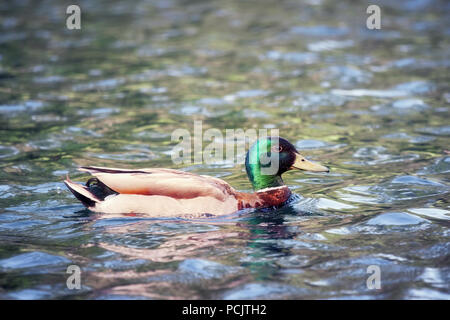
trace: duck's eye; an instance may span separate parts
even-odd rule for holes
[[[282,151],[283,150],[282,146],[272,146],[271,150],[274,152],[278,152],[277,153]]]
[[[306,160],[304,159],[300,160],[304,162]]]

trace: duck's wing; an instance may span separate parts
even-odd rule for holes
[[[124,169],[87,166],[79,167],[80,171],[88,172],[94,176],[111,189],[116,192],[122,194],[151,195],[158,195],[171,197],[177,199],[188,199],[205,196],[214,198],[223,201],[230,196],[234,196],[236,192],[229,184],[220,179],[206,176],[202,176],[187,172],[171,169],[150,168],[144,169]]]

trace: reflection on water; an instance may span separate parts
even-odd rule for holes
[[[81,298],[96,299],[228,299],[313,298],[339,299],[386,298],[449,299],[449,176],[450,169],[449,144],[449,3],[437,0],[382,2],[382,31],[372,31],[365,29],[366,3],[350,1],[293,1],[271,2],[149,1],[141,0],[132,5],[121,1],[79,2],[83,12],[82,31],[68,31],[64,25],[64,8],[57,2],[13,1],[0,5],[0,298],[15,299]],[[203,120],[203,129],[276,128],[308,157],[331,166],[331,174],[287,173],[284,178],[296,195],[289,204],[276,210],[246,211],[220,218],[186,219],[145,219],[123,216],[107,217],[85,211],[61,183],[67,173],[75,180],[86,178],[75,169],[85,164],[119,167],[172,167],[170,133],[179,127],[193,131],[194,120]],[[214,166],[197,164],[183,167],[187,171],[221,177],[242,192],[251,189],[242,166],[225,162]],[[77,291],[66,289],[66,267],[74,263],[82,268],[82,289]],[[378,265],[382,271],[381,290],[369,290],[366,285],[369,265]]]

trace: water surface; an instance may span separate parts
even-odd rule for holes
[[[307,1],[137,1],[132,4],[119,1],[78,1],[82,10],[82,31],[65,29],[66,8],[56,1],[20,1],[0,3],[0,299],[305,299],[450,299],[449,197],[450,189],[449,119],[450,7],[447,1],[377,1],[382,10],[382,30],[366,29],[366,2],[321,0]],[[242,164],[227,163],[175,166],[171,160],[171,133],[179,127],[193,132],[194,120],[201,120],[205,129],[276,128],[306,156],[332,167],[330,174],[291,172],[283,177],[297,195],[288,205],[274,211],[244,212],[224,218],[155,220],[125,217],[107,218],[86,211],[61,182],[66,173],[75,181],[85,181],[87,176],[75,170],[80,165],[123,167],[171,167],[222,178],[241,191],[251,190]],[[82,290],[68,290],[66,268],[72,264],[79,265],[82,271]],[[381,267],[381,290],[369,290],[366,285],[368,266]]]

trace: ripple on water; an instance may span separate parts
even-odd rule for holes
[[[0,145],[0,159],[11,157],[16,155],[20,152],[19,151],[17,148],[10,146],[6,146]]]
[[[442,209],[434,208],[412,208],[407,210],[415,214],[425,216],[436,219],[446,220],[450,220],[450,211]]]
[[[33,100],[29,100],[22,103],[17,104],[5,105],[0,105],[0,114],[4,116],[13,116],[19,113],[30,112],[36,111],[44,106],[44,103],[41,101]]]
[[[323,40],[325,41],[320,41],[308,44],[308,46],[307,44],[308,50],[318,52],[327,51],[346,48],[354,46],[354,41],[352,40],[345,40],[341,41],[335,40]]]
[[[18,269],[39,267],[52,266],[56,266],[70,263],[71,261],[64,257],[53,255],[47,253],[35,251],[31,252],[22,254],[6,259],[0,260],[0,267],[4,269]]]
[[[85,91],[100,90],[110,90],[115,88],[120,85],[125,83],[125,79],[123,78],[112,78],[110,79],[105,79],[93,82],[76,84],[72,88],[72,90],[77,91],[81,91],[81,92]]]
[[[435,90],[436,86],[432,83],[428,81],[424,81],[418,80],[419,81],[415,81],[403,83],[397,85],[393,88],[396,90],[407,92],[409,94],[414,94],[423,95],[428,94]]]
[[[378,90],[370,89],[364,89],[361,88],[357,89],[346,90],[342,89],[335,89],[331,90],[331,93],[337,95],[341,96],[362,97],[388,98],[392,98],[408,96],[408,92],[403,90],[395,89]]]
[[[63,134],[66,134],[70,136],[71,137],[100,137],[103,135],[92,130],[80,127],[71,126],[69,127],[68,127],[63,130]]]
[[[418,144],[423,143],[427,143],[432,141],[436,139],[434,137],[419,135],[412,135],[402,132],[397,132],[395,133],[387,134],[382,137],[382,138],[386,139],[395,140],[406,140],[411,143]]]
[[[89,110],[79,110],[78,109],[77,114],[85,116],[91,116],[100,119],[105,118],[113,114],[119,113],[121,109],[115,108],[108,108],[104,107],[106,108],[97,108]]]
[[[375,255],[377,257],[378,257],[392,261],[404,262],[408,260],[407,259],[396,255],[383,253],[380,253]]]
[[[283,61],[294,64],[312,64],[318,62],[318,56],[316,53],[308,52],[286,52],[274,51],[270,51],[261,57],[262,61],[263,60],[269,59],[267,60]]]
[[[299,179],[295,179],[294,181],[299,183],[301,185],[307,184],[318,185],[335,184],[340,182],[344,180],[342,179],[331,179],[328,177],[324,176],[322,177],[313,178]],[[294,188],[294,186],[291,186],[291,188]]]
[[[288,256],[284,256],[280,257],[276,260],[277,265],[281,266],[282,268],[290,270],[291,273],[302,273],[303,272],[302,267],[306,267],[310,262],[310,261],[307,256],[299,255],[290,255]],[[294,272],[292,271],[295,267],[296,271]]]
[[[197,277],[205,279],[209,279],[220,278],[237,272],[241,269],[238,267],[228,266],[215,262],[207,260],[199,259],[188,259],[181,262],[178,267],[178,271],[180,272],[189,274],[190,277]]]
[[[62,139],[60,139],[60,137],[51,136],[53,137],[48,137],[45,139],[30,141],[26,144],[26,146],[32,149],[37,150],[56,150],[56,149],[60,150],[63,144]]]
[[[338,86],[342,88],[351,87],[357,84],[366,84],[370,83],[372,78],[372,74],[368,71],[364,71],[354,66],[347,66],[333,66],[329,67],[323,71],[323,80],[331,81],[335,81]]]
[[[160,158],[161,156],[160,154],[151,150],[147,145],[140,144],[138,145],[132,145],[124,146],[123,149],[126,152],[114,153],[90,153],[89,156],[96,158],[112,160],[127,161],[134,161],[136,162],[154,160]]]
[[[283,299],[290,298],[294,296],[304,296],[311,291],[306,289],[282,284],[272,283],[250,283],[233,289],[226,292],[222,295],[221,299],[228,300],[243,300],[247,299],[251,300],[260,299]]]
[[[450,294],[441,291],[428,288],[423,288],[419,289],[410,289],[407,294],[406,299],[412,299],[425,300],[429,299],[434,300],[450,300]]]
[[[238,99],[252,98],[268,96],[267,95],[271,92],[269,91],[258,89],[252,89],[250,90],[243,90],[227,95],[223,97],[223,100],[229,103],[234,101]]]
[[[203,115],[207,117],[217,117],[222,116],[228,113],[230,111],[225,108],[215,109],[211,109],[206,107],[190,105],[186,105],[176,109],[174,109],[169,112],[172,114],[180,114],[188,116],[197,115]]]
[[[430,267],[426,267],[419,279],[426,283],[438,288],[447,288],[448,284],[447,280],[449,280],[450,276],[448,275],[444,276],[440,270],[441,269]],[[443,279],[446,278],[448,279]]]
[[[54,85],[55,84],[64,82],[66,79],[65,77],[57,75],[51,75],[47,76],[38,76],[33,79],[33,82],[40,84],[50,84]]]
[[[19,300],[34,300],[47,299],[51,297],[51,293],[42,290],[34,289],[23,289],[25,290],[21,290],[9,293],[8,296],[9,298]]]
[[[245,109],[243,113],[245,118],[249,119],[256,118],[261,118],[265,119],[270,118],[270,115],[264,111],[252,109]]]
[[[33,230],[40,226],[50,224],[50,222],[42,220],[31,219],[29,220],[24,220],[13,222],[0,224],[0,230],[17,231]]]
[[[448,192],[449,187],[441,183],[413,176],[398,176],[389,181],[382,182],[376,185],[370,186],[356,186],[346,187],[336,192],[339,198],[350,202],[367,203],[390,203],[400,201],[404,201],[423,198]]]
[[[27,38],[28,34],[25,32],[13,32],[9,31],[11,32],[2,32],[2,34],[0,36],[0,44],[1,44],[13,41],[23,40]]]
[[[446,186],[442,184],[428,179],[411,176],[408,175],[404,176],[398,176],[396,177],[392,180],[392,184],[399,184],[416,185],[420,185],[436,187],[446,187]]]
[[[450,136],[450,124],[449,126],[431,127],[426,127],[415,130],[416,132],[423,133],[440,136]]]
[[[2,199],[13,197],[15,196],[15,193],[12,187],[8,185],[0,185],[0,198],[4,198]],[[0,219],[1,221],[1,217],[0,215]]]
[[[378,215],[364,222],[353,225],[338,227],[340,228],[332,228],[325,231],[328,233],[339,235],[362,234],[392,234],[392,232],[403,232],[407,231],[410,232],[427,229],[431,222],[420,217],[403,212],[386,212]],[[378,257],[386,258],[395,261],[403,261],[406,259],[384,254],[377,254]]]
[[[363,147],[358,149],[353,155],[354,158],[364,159],[361,161],[351,161],[350,164],[363,165],[377,165],[395,162],[399,162],[410,161],[419,158],[419,155],[415,154],[395,155],[388,153],[386,148],[381,146],[370,146],[368,147]]]
[[[293,94],[296,99],[292,103],[294,107],[300,107],[304,110],[316,110],[323,106],[329,107],[330,106],[338,107],[342,106],[347,102],[346,98],[338,95],[325,93],[321,94],[306,93],[298,92]]]
[[[202,105],[217,106],[222,106],[230,103],[231,102],[225,99],[226,98],[212,97],[206,97],[198,100],[197,99],[197,103]]]
[[[450,156],[446,156],[446,157],[439,158],[435,160],[433,164],[430,165],[425,167],[421,170],[416,173],[420,175],[436,174],[440,174],[449,173],[450,171]]]
[[[427,220],[407,213],[401,212],[390,212],[388,213],[384,213],[377,216],[373,218],[366,222],[367,225],[388,226],[399,226],[419,224],[428,222]]]
[[[328,233],[339,235],[347,235],[352,233],[352,232],[351,228],[347,227],[343,226],[345,227],[333,228],[326,230],[327,234]]]
[[[166,133],[163,133],[155,131],[147,130],[143,130],[145,131],[141,131],[134,134],[134,136],[140,139],[147,140],[161,140],[165,139],[170,138],[170,134]]]
[[[348,28],[340,26],[318,25],[313,26],[293,26],[289,31],[294,34],[298,35],[318,37],[335,36],[342,36],[348,34]]]
[[[296,148],[301,150],[327,148],[329,148],[333,146],[328,143],[323,141],[310,139],[305,139],[307,140],[298,140],[295,144]]]
[[[313,212],[320,213],[321,209],[328,210],[337,210],[339,211],[344,210],[348,210],[357,208],[356,206],[344,203],[329,199],[325,198],[304,198],[295,205],[303,210],[306,208],[309,212]]]
[[[49,194],[47,193],[49,193],[57,190],[64,186],[61,182],[47,182],[49,183],[45,183],[29,186],[18,186],[16,187],[24,192],[31,193]]]
[[[0,223],[7,222],[9,222],[24,219],[30,218],[32,216],[26,215],[21,215],[19,216],[15,214],[3,213],[1,214],[0,215]]]
[[[28,300],[51,299],[57,297],[69,297],[73,295],[74,291],[67,288],[66,283],[64,282],[62,283],[54,284],[46,284],[38,285],[28,289],[24,289],[15,291],[8,293],[5,297],[9,299],[24,300]],[[81,287],[78,291],[77,289],[77,294],[84,294],[92,290],[89,286],[85,286],[82,282]]]
[[[396,102],[391,103],[391,107],[394,109],[401,111],[415,111],[419,112],[429,108],[429,104],[428,106],[423,100],[419,99],[403,99],[399,100],[394,101]]]
[[[101,262],[97,262],[90,264],[90,267],[97,268],[106,268],[111,269],[116,271],[118,270],[122,270],[135,269],[139,267],[148,263],[148,260],[141,259],[129,260],[115,259],[117,260],[109,260]]]
[[[427,60],[412,58],[403,58],[401,59],[395,60],[388,63],[385,66],[381,67],[382,71],[386,71],[392,68],[405,69],[410,70],[425,69],[436,67],[440,64],[439,63],[435,61]]]
[[[447,103],[450,104],[450,92],[447,92],[442,95],[442,99]]]

